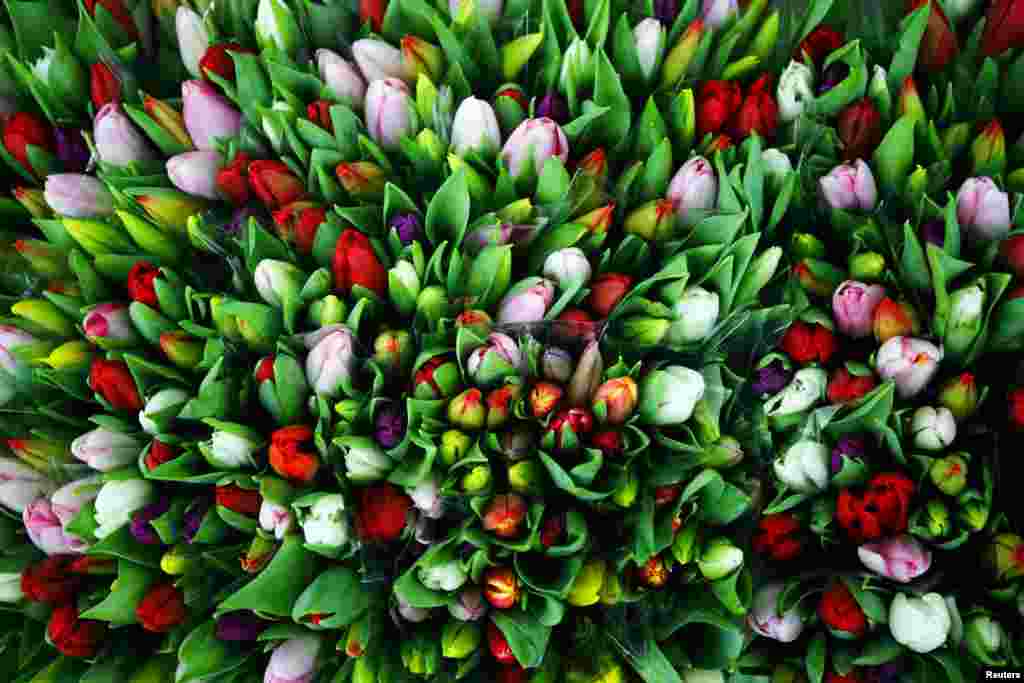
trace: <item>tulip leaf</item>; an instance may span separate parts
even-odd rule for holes
[[[923,3],[921,7],[905,17],[900,25],[900,36],[899,45],[894,55],[888,71],[888,84],[890,92],[899,92],[905,79],[912,74],[916,64],[920,44],[928,26],[931,9],[931,3]]]
[[[935,652],[931,653],[931,657],[937,661],[944,671],[950,683],[964,683],[965,679],[960,665],[961,657],[948,651],[943,652]]]
[[[298,598],[292,610],[292,619],[310,628],[310,618],[314,615],[320,615],[320,619],[316,623],[316,629],[335,629],[347,626],[360,617],[369,607],[372,595],[360,582],[359,576],[352,570],[346,567],[335,567],[320,574]]]
[[[199,683],[219,677],[240,667],[259,650],[238,647],[233,643],[216,638],[216,628],[214,620],[209,620],[196,627],[185,637],[178,651],[179,664],[175,677],[175,683]]]
[[[294,602],[310,582],[317,564],[312,554],[303,547],[302,535],[289,535],[266,567],[251,581],[226,599],[217,606],[218,614],[236,610],[247,609],[273,617],[287,617],[291,615]]]
[[[593,58],[596,64],[595,75],[595,88],[593,100],[596,105],[610,108],[609,112],[600,118],[595,128],[596,137],[612,149],[630,144],[631,108],[630,101],[623,89],[621,80],[603,49],[596,51]],[[562,3],[548,3],[554,5]]]
[[[562,600],[568,595],[584,563],[583,555],[577,555],[564,558],[555,563],[547,556],[519,552],[514,554],[514,565],[517,573],[527,587],[539,595]]]
[[[552,631],[551,627],[545,626],[526,613],[518,610],[499,610],[492,613],[491,619],[504,635],[516,659],[520,665],[526,668],[537,667],[542,663]]]
[[[418,577],[417,565],[414,565],[401,576],[394,584],[394,592],[403,602],[415,608],[428,609],[447,606],[451,601],[453,596],[441,591],[436,591],[426,588],[421,582]]]
[[[903,647],[887,633],[884,633],[877,638],[866,643],[860,655],[853,660],[853,666],[878,666],[891,661],[902,655],[904,651]]]
[[[111,590],[103,601],[82,613],[81,619],[95,619],[109,622],[115,626],[129,625],[136,623],[136,609],[150,587],[159,578],[159,573],[153,570],[121,559],[118,563],[117,590]]]
[[[826,649],[826,639],[824,633],[819,632],[812,639],[808,647],[807,653],[805,657],[805,669],[810,683],[822,683],[825,671]]]
[[[427,209],[425,221],[425,229],[428,239],[435,245],[447,240],[457,245],[461,244],[469,223],[471,205],[465,173],[460,171],[449,177],[433,197]]]
[[[625,644],[628,633],[614,632],[624,630],[629,631],[636,627],[620,619],[616,624],[618,628],[608,634],[609,638],[640,678],[647,683],[682,683],[680,675],[654,639],[650,625],[642,626],[642,644],[638,647],[632,647]]]
[[[538,455],[551,477],[556,486],[560,489],[582,501],[593,502],[603,500],[609,497],[615,492],[616,488],[613,482],[603,482],[601,486],[608,490],[594,489],[579,485],[568,472],[563,469],[560,464],[541,450]]]
[[[751,573],[744,568],[724,578],[711,582],[711,591],[730,613],[740,616],[745,614],[752,599],[752,580]]]

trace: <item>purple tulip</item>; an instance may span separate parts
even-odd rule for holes
[[[259,210],[252,207],[242,207],[233,212],[231,221],[223,228],[228,235],[241,235],[244,227],[248,224],[250,218],[256,218],[258,222],[265,225],[264,214]]]
[[[945,223],[941,220],[935,220],[924,223],[920,228],[921,238],[927,243],[933,244],[941,248],[944,246],[945,236]]]
[[[833,313],[839,329],[843,334],[856,339],[864,338],[871,335],[873,331],[874,312],[885,296],[885,288],[879,285],[870,285],[853,280],[847,280],[839,285],[833,294],[832,303]]]
[[[561,95],[554,91],[550,91],[544,95],[536,106],[535,115],[542,118],[548,118],[553,120],[559,124],[564,124],[568,122],[570,114],[567,101]]]
[[[568,140],[559,125],[551,118],[535,118],[525,120],[514,130],[505,143],[501,156],[505,166],[512,177],[517,178],[525,172],[528,163],[532,161],[535,172],[539,176],[548,158],[556,157],[564,163],[568,160],[569,152]]]
[[[709,28],[716,29],[720,27],[739,12],[738,0],[703,0],[703,19]]]
[[[238,135],[242,125],[242,114],[208,82],[197,80],[193,80],[182,83],[183,115],[186,129],[198,150],[214,150],[217,139],[232,138]]]
[[[202,497],[197,499],[189,506],[184,515],[183,535],[187,543],[193,543],[201,527],[206,515],[213,506],[213,499],[208,497]]]
[[[849,74],[849,68],[844,62],[836,62],[829,66],[825,71],[822,78],[816,89],[816,94],[819,96],[829,91],[846,79]]]
[[[976,177],[965,180],[957,193],[957,215],[961,228],[965,229],[973,238],[984,240],[999,240],[1005,237],[1011,226],[1011,219],[1008,194],[999,189],[989,177]]]
[[[239,610],[223,614],[216,620],[216,638],[222,641],[237,642],[254,642],[267,627],[269,623],[259,618],[254,612],[247,610]]]
[[[166,166],[168,177],[177,189],[192,195],[214,200],[220,198],[217,189],[216,177],[223,164],[223,160],[219,152],[212,150],[202,150],[182,153],[175,156],[167,161]]]
[[[475,255],[488,246],[519,245],[528,245],[539,232],[539,226],[531,224],[520,224],[501,223],[499,224],[486,225],[470,232],[465,238],[464,243],[471,255]]]
[[[368,131],[372,139],[385,148],[393,149],[398,145],[402,138],[411,135],[415,129],[414,106],[409,88],[403,80],[391,78],[372,82],[369,87],[365,102],[365,118]]]
[[[818,181],[826,203],[833,209],[871,211],[875,208],[878,198],[877,187],[870,167],[861,158],[851,163],[840,164]]]
[[[113,214],[113,197],[104,184],[93,176],[75,173],[52,174],[46,177],[44,195],[47,204],[58,214],[72,218],[88,218],[106,216]]]
[[[161,545],[161,540],[151,522],[166,513],[170,507],[170,501],[166,497],[161,499],[142,508],[133,514],[130,524],[130,531],[133,537],[139,542],[146,545]]]
[[[396,230],[400,240],[404,246],[410,244],[420,236],[421,230],[420,220],[416,214],[412,213],[405,213],[394,216],[389,223],[390,227]]]
[[[132,163],[150,161],[156,159],[156,154],[147,140],[139,131],[117,102],[111,102],[101,108],[95,118],[93,136],[97,154],[100,160],[113,166],[124,167]]]
[[[375,438],[382,448],[390,449],[398,445],[404,437],[406,428],[406,417],[404,411],[398,403],[385,405],[377,414],[375,420]]]
[[[56,127],[54,131],[56,154],[62,165],[64,170],[71,173],[84,172],[88,166],[91,156],[91,152],[79,128],[69,127]]]
[[[781,360],[774,360],[767,365],[756,370],[752,388],[755,393],[762,398],[776,394],[787,386],[792,378],[792,374],[785,366]]]
[[[833,475],[842,470],[844,464],[847,459],[860,458],[864,456],[866,452],[864,437],[857,435],[844,435],[839,440],[833,450],[831,456],[831,468]]]
[[[654,7],[655,17],[667,27],[671,27],[676,20],[679,10],[679,4],[678,0],[655,0]]]

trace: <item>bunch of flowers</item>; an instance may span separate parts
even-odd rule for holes
[[[1017,154],[1004,143],[1017,103],[1019,1],[980,3],[916,0],[857,19],[827,0],[769,6],[769,1],[365,0],[350,2],[33,0],[8,4],[0,26],[0,156],[10,172],[0,285],[0,512],[0,652],[13,680],[342,681],[440,680],[701,682],[735,680],[960,680],[979,667],[1021,663],[1022,543],[997,496],[1003,437],[1022,425],[1023,398],[994,369],[1024,348],[1024,238],[1016,229]],[[969,589],[957,585],[958,557],[983,548],[988,579]],[[899,20],[899,41],[887,46],[869,28]]]

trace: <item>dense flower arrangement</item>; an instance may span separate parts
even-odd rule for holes
[[[413,680],[602,683],[972,681],[984,667],[1024,665],[1024,540],[1009,470],[1024,430],[1024,222],[1017,116],[1024,108],[1024,1],[951,0],[864,4],[785,0],[389,0],[12,0],[0,19],[0,149],[6,181],[0,294],[0,674],[12,681],[379,683]]]

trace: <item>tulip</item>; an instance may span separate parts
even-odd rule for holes
[[[978,391],[974,376],[965,372],[947,381],[939,391],[938,400],[941,405],[950,410],[957,420],[963,420],[971,416],[977,408],[978,402]]]
[[[591,48],[585,40],[578,37],[573,40],[565,51],[562,57],[560,78],[559,83],[562,93],[568,93],[571,78],[577,90],[589,90],[593,85],[596,63]]]
[[[273,534],[277,540],[281,540],[294,527],[295,518],[289,507],[276,503],[264,498],[261,505],[258,518],[260,528],[269,533]]]
[[[443,502],[440,483],[434,475],[428,475],[407,492],[414,507],[425,517],[431,519],[440,519],[443,514]]]
[[[802,440],[790,446],[785,453],[774,461],[773,466],[776,477],[789,488],[798,493],[811,494],[824,490],[828,486],[830,467],[830,454],[826,446],[818,441]]]
[[[475,10],[493,26],[500,20],[503,10],[504,0],[477,0],[473,4]],[[453,18],[458,18],[465,7],[470,6],[469,0],[448,0],[449,9],[450,13]]]
[[[894,639],[902,645],[917,653],[928,653],[942,646],[946,641],[951,628],[951,616],[945,601],[938,593],[928,593],[918,598],[908,598],[905,594],[897,593],[891,602],[888,619],[890,630]]]
[[[156,497],[156,488],[149,482],[142,479],[129,479],[125,480],[112,480],[104,484],[95,500],[95,520],[98,525],[94,533],[98,539],[102,539],[129,523],[134,512],[153,502]]]
[[[222,196],[234,205],[239,206],[246,204],[250,196],[250,158],[243,152],[238,152],[232,160],[218,171],[216,178],[216,185]],[[260,162],[261,168],[265,169],[261,185],[263,193],[258,196],[272,209],[279,208],[279,201],[271,189],[286,190],[280,201],[290,200],[292,193],[297,198],[305,192],[300,180],[291,175],[287,166],[279,167],[276,162]],[[284,189],[291,186],[292,192]],[[275,171],[272,175],[266,171]]]
[[[447,658],[460,660],[468,657],[476,651],[481,639],[480,627],[473,623],[457,622],[448,622],[442,632],[441,639],[442,655]]]
[[[457,110],[452,124],[451,141],[454,152],[463,157],[471,151],[486,155],[494,154],[501,146],[501,133],[494,110],[486,101],[470,97],[461,102]]]
[[[11,511],[20,514],[34,501],[49,495],[56,488],[55,484],[40,472],[18,461],[4,457],[0,457],[0,504]]]
[[[964,639],[967,649],[976,660],[991,666],[1002,666],[1006,665],[1005,651],[1008,641],[1007,633],[1001,624],[986,614],[976,614],[964,626]]]
[[[739,85],[732,81],[721,81],[713,80],[702,83],[697,102],[697,127],[699,136],[703,137],[709,133],[719,133],[727,122],[740,107],[743,101],[742,94]]]
[[[82,539],[64,531],[60,519],[53,510],[51,502],[46,497],[41,497],[25,505],[22,512],[22,520],[27,534],[32,543],[46,555],[79,554],[84,552],[88,546]],[[52,484],[47,487],[52,491]],[[33,482],[32,487],[39,486]],[[10,501],[16,505],[18,501]],[[10,470],[9,466],[3,469]]]
[[[977,176],[997,176],[1003,173],[1006,167],[1006,145],[1003,129],[998,119],[992,119],[974,141],[970,148],[971,174]]]
[[[267,304],[279,308],[287,306],[287,302],[297,300],[300,290],[305,279],[305,273],[296,266],[288,262],[271,259],[262,259],[254,271],[254,283],[259,294]]]
[[[511,568],[498,566],[487,569],[483,576],[483,588],[484,596],[489,604],[496,609],[508,609],[514,606],[519,599],[521,591],[518,576]]]
[[[981,177],[965,179],[957,194],[957,215],[960,226],[976,239],[983,240],[1002,240],[1010,229],[1011,224],[1008,194],[999,190],[991,178]]]
[[[762,152],[761,160],[764,171],[767,184],[772,193],[776,193],[780,192],[786,179],[794,169],[791,161],[788,155],[775,148],[769,148]]]
[[[538,322],[543,319],[548,309],[553,302],[555,291],[555,284],[548,280],[536,276],[523,279],[517,283],[507,292],[499,305],[497,320],[498,324],[509,324]]]
[[[908,583],[926,573],[931,566],[932,556],[931,552],[912,536],[905,534],[876,542],[862,545],[857,550],[858,556],[866,568],[883,577],[902,583]]]
[[[214,150],[216,140],[233,138],[240,133],[242,122],[242,115],[224,96],[217,92],[216,88],[207,82],[199,80],[193,80],[182,83],[183,109],[182,113],[185,125],[192,140],[198,150]]]
[[[379,480],[385,477],[395,465],[381,447],[372,440],[366,437],[344,437],[343,448],[346,474],[350,480],[359,483],[365,483]]]
[[[476,586],[470,586],[461,591],[456,601],[449,604],[448,608],[451,616],[460,621],[476,621],[482,618],[486,614],[488,606],[484,599],[484,595],[481,589]]]
[[[637,57],[642,75],[645,80],[650,81],[655,76],[665,49],[667,37],[665,27],[656,18],[646,18],[637,24],[633,31],[633,36]]]
[[[919,393],[930,381],[937,370],[943,355],[942,351],[929,342],[911,337],[897,336],[891,338],[883,344],[876,354],[876,371],[885,380],[892,380],[896,382],[897,393],[903,398],[909,398]]]
[[[53,213],[53,211],[46,201],[44,192],[38,189],[34,189],[25,187],[16,187],[13,191],[14,198],[34,218],[49,218]]]
[[[147,469],[151,470],[178,457],[181,453],[173,447],[157,439],[154,439],[149,450],[144,458],[144,462]]]
[[[207,199],[216,200],[221,196],[218,191],[217,178],[223,165],[223,161],[220,153],[214,150],[185,152],[169,159],[166,164],[167,174],[173,185],[178,189],[189,194]]]
[[[301,635],[284,641],[274,649],[265,671],[262,683],[309,683],[313,680],[317,667],[317,660],[322,643],[320,637],[316,635]]]
[[[906,0],[908,13],[918,9],[926,4],[930,5],[930,11],[927,26],[921,42],[918,54],[918,63],[929,71],[939,71],[945,68],[958,54],[959,48],[956,34],[953,30],[940,2],[929,0]]]
[[[716,174],[712,166],[704,157],[697,156],[688,160],[676,173],[670,182],[666,196],[674,205],[678,217],[686,225],[693,225],[702,218],[706,212],[716,206],[718,193],[718,182]]]
[[[314,480],[320,465],[320,459],[313,445],[313,430],[305,425],[294,425],[274,431],[271,436],[271,444],[269,450],[269,463],[276,473],[287,480],[299,484],[307,484]]]
[[[872,333],[875,311],[885,297],[885,288],[879,285],[869,285],[852,280],[847,280],[836,289],[832,299],[832,306],[837,325],[844,334],[856,339],[867,337]]]
[[[256,433],[244,428],[232,428],[228,425],[214,431],[209,441],[204,443],[203,453],[214,467],[229,470],[237,470],[255,465],[254,455],[263,444]]]
[[[71,451],[75,458],[85,463],[95,470],[102,472],[108,472],[129,465],[137,459],[144,446],[139,440],[131,435],[111,430],[104,427],[99,427],[76,438],[71,445]]]
[[[28,147],[34,147],[45,153],[52,153],[54,147],[53,132],[47,124],[35,115],[25,112],[17,112],[0,123],[3,130],[2,137],[4,149],[29,173],[38,178],[42,176],[42,169],[36,169],[31,165],[28,154]]]
[[[984,287],[984,283],[979,281],[973,284],[959,289],[951,294],[949,306],[949,314],[944,342],[952,354],[961,355],[966,353],[982,330],[984,308],[987,296]]]
[[[421,582],[427,589],[448,592],[457,591],[469,578],[458,559],[450,559],[430,566],[420,566],[418,575]]]
[[[994,57],[999,55],[1011,48],[1024,46],[1024,4],[1019,0],[995,0],[988,8],[985,19],[985,28],[981,43],[983,55]]]
[[[306,348],[310,350],[306,360],[306,378],[316,394],[329,398],[337,398],[345,386],[352,378],[356,370],[355,339],[351,331],[343,325],[339,324],[321,329],[305,337]]]
[[[1018,387],[1010,392],[1008,397],[1009,407],[1009,414],[1011,426],[1016,430],[1020,430],[1024,429],[1024,387]]]
[[[415,348],[411,336],[407,330],[385,330],[378,335],[374,342],[374,359],[384,367],[396,373],[405,374],[409,369],[414,359]]]
[[[412,81],[416,75],[410,72],[400,50],[382,41],[373,39],[361,39],[354,42],[352,46],[353,57],[367,83],[372,83],[379,80],[396,79]]]
[[[406,526],[408,513],[412,505],[411,499],[392,484],[380,483],[360,490],[356,523],[359,536],[363,542],[374,542],[387,543],[397,540]]]
[[[921,406],[915,412],[912,419],[911,429],[916,447],[929,451],[939,451],[949,446],[956,437],[956,422],[951,412],[945,407],[934,408],[927,406]]]
[[[698,401],[705,395],[705,381],[700,373],[682,366],[668,366],[650,373],[643,378],[641,386],[639,410],[642,423],[659,426],[680,425],[691,417]]]
[[[686,75],[697,53],[705,32],[705,23],[700,19],[695,19],[687,27],[665,58],[662,68],[661,86],[665,89],[675,88]]]
[[[526,516],[528,508],[526,501],[519,495],[513,493],[499,495],[494,497],[484,512],[482,519],[484,529],[493,533],[500,538],[513,539],[520,535]]]
[[[540,174],[547,159],[554,157],[565,163],[568,159],[569,151],[567,138],[557,123],[549,118],[535,118],[524,121],[514,130],[507,140],[501,152],[502,161],[512,178],[518,178],[525,173],[531,158],[536,175]]]
[[[95,499],[99,492],[103,479],[102,475],[95,475],[73,481],[54,491],[50,498],[51,509],[64,529],[73,522],[84,506]]]
[[[488,337],[486,345],[475,348],[467,360],[467,371],[476,384],[485,387],[496,386],[502,383],[508,378],[518,376],[525,368],[523,355],[515,341],[507,335],[502,333],[493,333]]]
[[[365,114],[368,130],[371,137],[385,148],[395,148],[403,138],[413,135],[418,127],[415,111],[408,86],[396,77],[371,82],[367,91],[365,101]]]
[[[302,45],[302,32],[297,19],[292,10],[285,0],[260,0],[257,11],[254,27],[257,42],[261,49],[270,49],[277,50],[293,57]]]
[[[696,564],[704,578],[710,581],[717,581],[731,574],[742,566],[744,557],[742,550],[734,545],[726,537],[720,537],[709,540]]]
[[[629,291],[634,281],[630,276],[619,273],[603,273],[593,280],[590,293],[584,302],[598,317],[607,318]]]
[[[133,163],[150,161],[156,159],[155,153],[148,141],[137,129],[118,103],[112,102],[103,106],[96,114],[93,131],[93,138],[97,154],[100,160],[113,166],[124,167]]]
[[[1000,255],[1002,259],[1009,267],[1012,272],[1020,279],[1024,280],[1024,235],[1015,235],[1004,240],[1000,245]]]
[[[145,630],[155,633],[167,633],[185,621],[188,615],[184,602],[184,595],[182,590],[170,583],[160,583],[148,590],[136,608],[135,613],[137,621]]]
[[[734,17],[738,15],[739,9],[737,0],[703,0],[703,9],[702,16],[705,23],[712,29],[717,29],[721,27]]]
[[[193,10],[184,6],[179,6],[175,16],[175,32],[177,36],[181,62],[192,76],[197,78],[201,76],[200,67],[200,61],[209,47],[210,41],[201,16]]]
[[[984,558],[986,565],[992,573],[995,580],[1001,584],[1017,580],[1024,576],[1024,538],[1012,533],[1000,533],[991,539]]]
[[[311,507],[301,521],[301,525],[306,543],[313,546],[337,549],[347,544],[349,537],[349,524],[345,509],[345,502],[342,494],[328,494],[320,497]]]
[[[107,361],[100,358],[94,358],[90,367],[89,386],[116,410],[135,413],[142,409],[143,405],[142,400],[138,394],[134,380],[126,364],[122,361]]]
[[[593,401],[593,407],[594,413],[600,421],[613,425],[620,425],[627,421],[634,411],[637,404],[639,391],[636,382],[628,376],[608,380],[599,386],[594,394]]]
[[[897,302],[887,297],[879,303],[874,312],[873,329],[876,340],[883,344],[895,336],[908,336],[920,332],[920,325],[915,311],[909,304]]]
[[[335,287],[348,295],[355,285],[371,291],[382,297],[387,294],[387,272],[377,256],[368,238],[361,232],[351,228],[343,231],[335,247],[332,263]]]
[[[771,78],[770,74],[764,74],[750,86],[745,97],[735,115],[732,121],[732,135],[739,139],[743,139],[755,133],[764,138],[769,138],[773,136],[778,122],[778,106],[771,94]]]
[[[461,372],[456,364],[451,359],[444,356],[434,356],[418,367],[414,375],[413,395],[418,399],[433,400],[450,397],[462,390]]]
[[[846,161],[869,158],[874,152],[882,138],[881,113],[870,98],[864,98],[850,105],[840,113],[836,128],[843,145],[843,156]]]
[[[87,658],[95,656],[103,643],[108,625],[102,621],[79,618],[80,612],[74,603],[67,603],[56,608],[50,615],[47,630],[48,639],[60,653],[66,657]]]
[[[878,196],[876,184],[870,167],[860,158],[854,162],[841,164],[819,180],[823,198],[832,209],[852,210],[870,212],[874,210],[877,204]]]
[[[234,42],[227,42],[213,45],[209,45],[199,61],[198,69],[199,73],[194,75],[207,81],[212,82],[210,74],[214,74],[221,79],[230,83],[235,83],[237,78],[235,64],[231,55],[235,53],[244,54],[256,54],[255,49],[244,47]]]
[[[808,104],[814,100],[814,74],[811,68],[801,62],[793,60],[787,67],[780,77],[776,95],[779,107],[779,117],[782,122],[786,123],[794,121],[803,114]]]
[[[541,367],[543,376],[551,381],[564,383],[568,381],[573,371],[572,358],[568,351],[557,347],[546,347],[541,357]]]
[[[72,218],[89,218],[107,216],[113,214],[113,197],[102,182],[92,176],[74,173],[48,175],[45,182],[45,201],[58,214]]]
[[[804,625],[800,615],[796,608],[792,608],[783,614],[778,613],[778,600],[783,588],[783,584],[779,583],[764,585],[755,595],[751,610],[747,616],[747,622],[753,631],[760,635],[782,643],[789,643],[795,641],[802,633]]]
[[[686,288],[672,306],[674,319],[669,327],[666,339],[669,344],[682,345],[703,341],[709,337],[718,321],[720,309],[719,295],[698,286],[692,286]]]
[[[107,103],[120,103],[122,86],[121,79],[109,65],[103,62],[98,62],[91,65],[90,70],[90,97],[96,110],[102,109]]]
[[[572,283],[577,282],[588,283],[592,273],[591,265],[584,252],[579,247],[567,247],[553,252],[544,260],[543,271],[544,277],[555,282],[560,289],[565,289]]]

